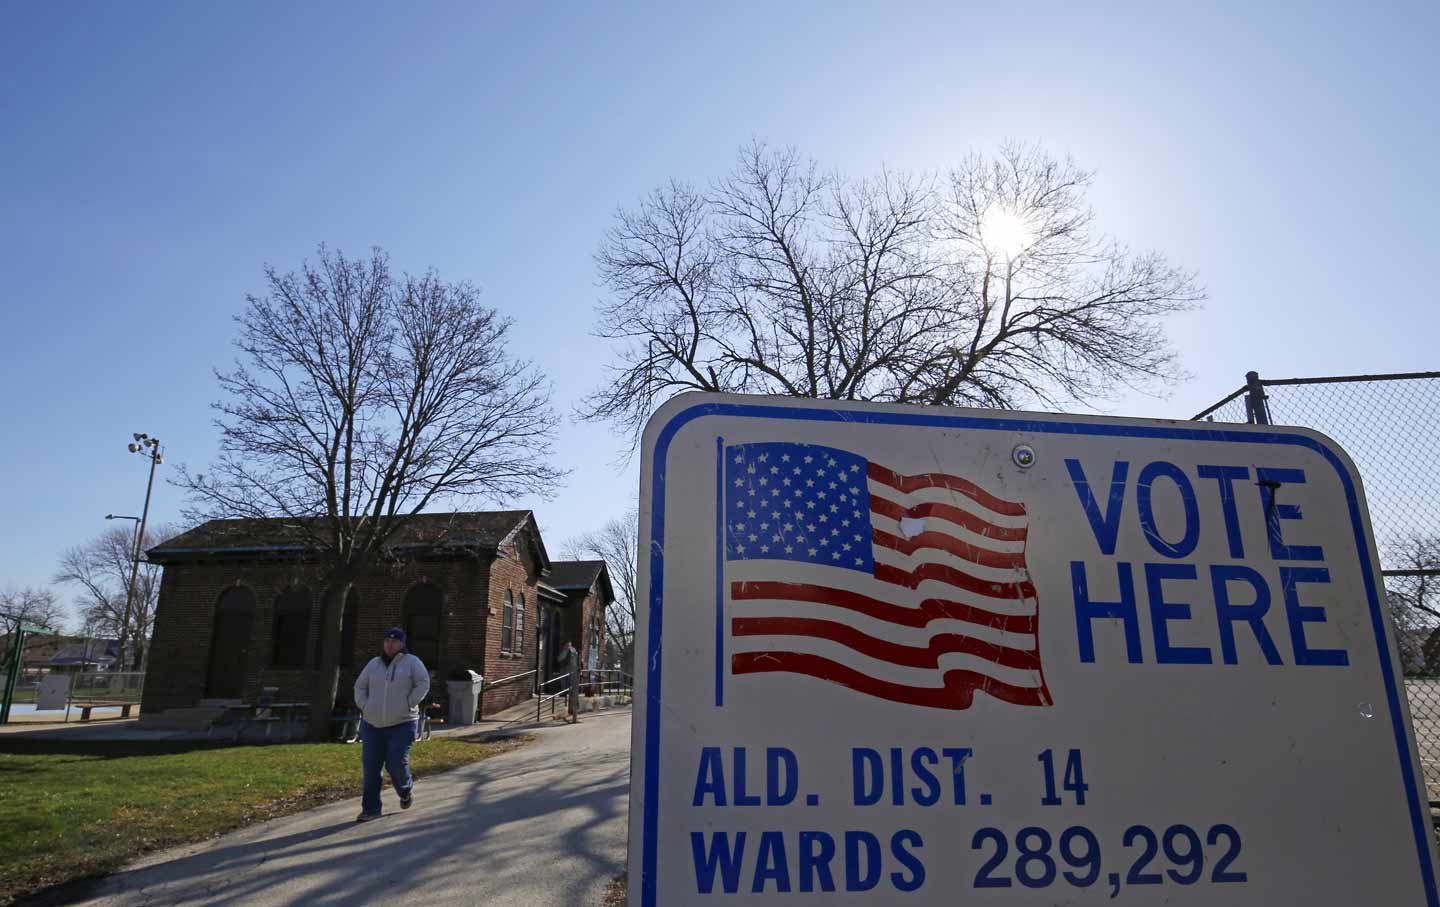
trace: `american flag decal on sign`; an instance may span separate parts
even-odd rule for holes
[[[889,701],[943,709],[968,709],[977,690],[1015,705],[1051,706],[1039,658],[1037,597],[1025,563],[1026,521],[1024,505],[1000,499],[965,478],[941,473],[902,475],[851,452],[818,445],[767,442],[724,446],[724,545],[729,595],[731,672],[736,675],[776,672],[810,675]]]

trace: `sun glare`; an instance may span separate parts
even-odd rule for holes
[[[1012,212],[999,206],[993,206],[985,211],[981,219],[981,232],[982,240],[986,248],[1011,260],[1023,253],[1031,240],[1031,234],[1023,219]]]

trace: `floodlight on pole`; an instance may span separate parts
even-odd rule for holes
[[[137,523],[132,558],[132,571],[127,589],[126,602],[120,629],[118,644],[117,662],[122,672],[126,666],[126,633],[130,624],[141,552],[153,486],[155,468],[163,462],[161,455],[161,443],[159,439],[150,437],[147,433],[133,433],[133,442],[126,446],[130,452],[142,455],[150,461],[150,467],[144,506],[142,514]],[[115,518],[136,519],[133,517],[121,517],[111,514],[106,519]]]

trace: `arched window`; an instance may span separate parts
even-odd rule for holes
[[[275,602],[274,609],[272,651],[271,664],[276,667],[303,667],[309,647],[308,643],[311,612],[311,595],[308,589],[302,586],[291,586],[280,593]]]
[[[525,624],[526,608],[526,598],[522,591],[518,599],[515,621],[515,650],[523,654],[526,650]]]
[[[440,629],[443,595],[437,586],[427,583],[422,583],[412,587],[406,594],[403,607],[403,618],[408,650],[422,660],[428,669],[436,669],[439,661],[440,651]]]
[[[513,649],[513,639],[515,614],[513,593],[507,588],[502,613],[502,622],[500,647],[501,651],[507,653]]]
[[[356,627],[358,619],[358,595],[353,585],[347,596],[343,612],[339,645],[339,666],[346,668],[354,667],[355,659],[355,649]]]

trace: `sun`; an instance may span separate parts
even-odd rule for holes
[[[1025,251],[1033,238],[1031,231],[1023,219],[1013,212],[997,204],[987,209],[982,216],[980,226],[982,242],[987,250],[998,254],[1009,260],[1015,259]]]

